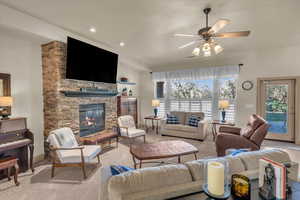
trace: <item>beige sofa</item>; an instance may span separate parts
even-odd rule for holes
[[[179,124],[168,124],[166,123],[166,119],[162,120],[161,125],[161,131],[160,131],[162,135],[172,136],[185,138],[201,140],[202,141],[205,139],[206,135],[207,122],[205,122],[204,117],[204,113],[202,112],[181,112],[175,111],[170,113],[170,114],[175,116],[179,119]],[[198,117],[202,120],[198,123],[198,127],[189,126],[188,124],[190,116],[192,116],[193,115]]]
[[[99,196],[99,200],[161,200],[189,194],[202,191],[203,178],[203,171],[204,159],[187,162],[188,163],[182,164],[167,165],[163,166],[143,168],[121,174],[119,175],[111,176],[110,167],[105,167],[101,169],[101,186]],[[258,167],[260,158],[265,157],[282,163],[291,162],[288,152],[277,149],[269,149],[267,150],[256,151],[244,153],[234,157],[225,157],[229,162],[230,170],[230,174],[237,173],[245,174],[252,179],[258,178]],[[293,163],[290,169],[290,176],[293,180],[297,180],[298,176],[298,163]]]

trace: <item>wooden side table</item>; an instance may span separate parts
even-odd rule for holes
[[[159,121],[163,118],[152,116],[148,116],[144,118],[146,129],[146,133],[148,129],[147,121],[149,121],[149,119],[152,123],[152,130],[156,129],[154,130],[156,130],[156,134],[158,134],[159,128]],[[156,122],[156,126],[155,124],[154,122]]]
[[[212,127],[213,141],[215,141],[217,136],[217,125],[233,126],[234,126],[236,125],[232,122],[228,121],[223,122],[220,120],[214,120],[209,123],[213,126]]]
[[[17,187],[20,183],[18,181],[18,176],[19,170],[18,159],[14,157],[7,157],[9,158],[0,159],[0,170],[7,170],[7,174],[9,182],[11,179],[10,177],[11,173],[11,169],[14,168],[14,181]]]

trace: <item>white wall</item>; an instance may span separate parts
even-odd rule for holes
[[[28,128],[34,133],[35,141],[35,156],[43,154],[43,109],[42,86],[42,77],[41,56],[40,43],[34,39],[25,35],[15,34],[14,32],[0,29],[0,73],[7,73],[11,74],[11,91],[13,98],[12,117],[26,117],[27,119]]]

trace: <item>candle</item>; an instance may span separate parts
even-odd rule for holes
[[[224,193],[224,165],[221,163],[216,161],[212,161],[207,163],[207,177],[208,191],[213,194],[216,195],[223,195]]]

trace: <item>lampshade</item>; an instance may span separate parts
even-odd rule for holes
[[[160,105],[160,101],[156,99],[152,100],[152,106],[155,107],[159,107]]]
[[[3,107],[12,106],[13,99],[11,98],[13,97],[7,96],[0,96],[0,107]]]
[[[220,100],[219,103],[219,108],[222,109],[227,109],[229,106],[229,101],[227,100]]]

